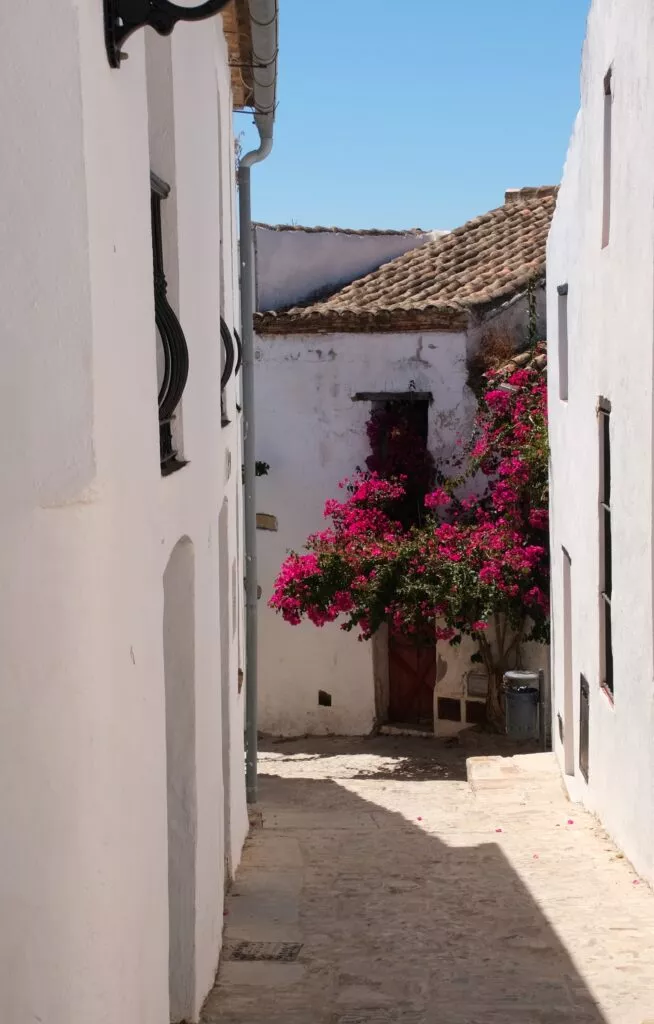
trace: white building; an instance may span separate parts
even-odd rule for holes
[[[380,631],[372,643],[360,643],[336,624],[319,629],[308,623],[292,628],[265,605],[288,549],[301,550],[308,535],[323,527],[322,511],[326,499],[338,496],[338,482],[365,464],[369,450],[365,427],[374,404],[384,401],[423,400],[428,447],[438,460],[455,454],[458,439],[468,437],[477,403],[469,384],[469,360],[485,339],[507,334],[518,347],[526,340],[528,324],[528,285],[535,281],[534,297],[543,330],[545,242],[554,205],[555,188],[509,190],[505,204],[448,234],[363,232],[258,226],[255,235],[259,310],[275,307],[256,316],[257,458],[271,467],[257,482],[257,509],[260,514],[259,561],[263,595],[259,612],[259,728],[279,736],[310,733],[363,734],[388,721],[448,734],[480,719],[486,683],[470,662],[470,646],[455,649],[444,643],[407,669],[407,655]],[[528,655],[540,664],[545,653],[539,648]],[[352,282],[341,288],[344,274]]]
[[[0,542],[0,819],[0,1020],[13,1024],[156,1024],[195,1019],[215,974],[221,944],[224,883],[237,864],[248,825],[243,774],[243,643],[239,378],[230,367],[231,343],[239,318],[232,109],[258,100],[252,76],[254,19],[276,8],[263,0],[236,0],[220,15],[197,25],[181,21],[169,37],[140,29],[118,46],[130,58],[111,68],[105,46],[103,4],[97,0],[62,0],[56,3],[9,3],[1,16],[5,53],[0,104],[3,139],[0,156],[0,304],[2,311],[2,538]],[[119,1],[104,8],[127,11]]]
[[[641,874],[654,880],[654,807],[653,468],[652,459],[654,291],[654,21],[650,0],[594,0],[589,16],[581,79],[581,109],[575,126],[548,245],[548,282],[551,454],[554,740],[571,794],[596,813]]]

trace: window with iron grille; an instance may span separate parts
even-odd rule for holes
[[[221,350],[221,421],[223,428],[231,422],[229,418],[225,390],[232,374],[237,375],[241,364],[241,352],[240,339],[235,329],[233,338],[224,317],[220,316]]]
[[[601,672],[602,684],[612,696],[614,691],[612,632],[612,542],[611,495],[610,403],[605,399],[599,400],[600,491],[600,599],[601,621]]]
[[[160,460],[162,475],[168,475],[186,464],[175,443],[173,426],[188,376],[189,362],[187,343],[179,321],[168,300],[163,251],[162,205],[170,193],[170,186],[152,173],[151,178],[151,224],[152,230],[155,319],[157,334],[157,353]]]

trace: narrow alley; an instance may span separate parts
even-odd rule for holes
[[[226,912],[226,945],[218,980],[204,1008],[204,1024],[571,1024],[650,1024],[654,1017],[654,897],[590,815],[567,801],[552,754],[491,757],[428,740],[382,737],[367,740],[311,739],[263,745],[259,811]]]

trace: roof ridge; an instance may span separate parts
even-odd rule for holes
[[[451,319],[459,330],[462,312],[490,308],[522,292],[529,281],[543,277],[545,272],[545,245],[558,190],[552,185],[523,190],[505,204],[475,217],[446,235],[432,239],[380,265],[374,270],[335,290],[332,295],[319,301],[275,312],[258,314],[257,322],[263,330],[274,332],[325,329],[365,330],[391,329],[392,324],[402,324],[403,330],[412,315],[425,328],[425,317],[432,314],[438,323]]]
[[[359,229],[335,226],[324,226],[318,225],[314,226],[295,224],[274,224],[258,221],[252,221],[253,227],[259,227],[278,232],[287,231],[303,231],[309,233],[329,233],[355,235],[367,235],[376,236],[380,235],[403,236],[411,235],[415,236],[431,234],[433,229],[425,229],[418,227],[403,229],[364,228]]]

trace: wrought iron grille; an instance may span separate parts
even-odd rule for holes
[[[222,349],[221,368],[221,420],[222,426],[227,426],[230,422],[227,412],[225,397],[225,389],[233,372],[235,376],[240,367],[241,355],[240,339],[238,339],[238,357],[237,357],[233,338],[225,320],[221,315],[220,322],[220,328]]]
[[[161,471],[163,475],[168,475],[186,464],[179,456],[174,446],[172,424],[187,381],[189,365],[188,348],[180,323],[167,298],[167,284],[164,266],[161,204],[170,194],[170,186],[151,172],[151,218],[152,230],[155,321],[163,352],[163,368],[158,397]]]

